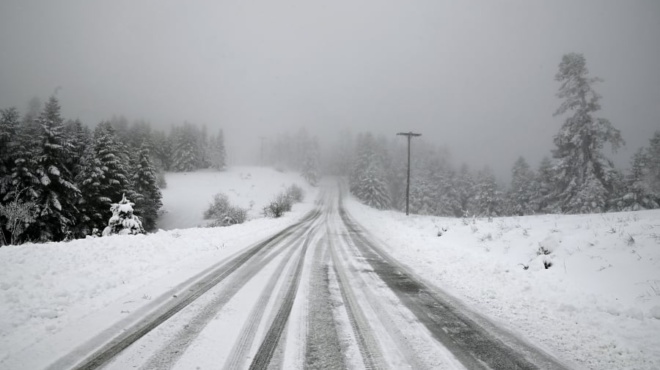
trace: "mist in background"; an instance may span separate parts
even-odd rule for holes
[[[23,112],[34,95],[44,100],[57,91],[64,118],[79,118],[90,127],[115,115],[152,122],[152,127],[165,129],[185,121],[207,126],[211,133],[223,127],[231,163],[256,163],[259,159],[259,138],[305,127],[328,147],[341,139],[340,129],[348,129],[355,134],[367,130],[395,138],[396,131],[421,131],[424,140],[448,148],[455,163],[466,163],[476,169],[488,164],[500,178],[508,176],[513,162],[522,154],[534,168],[553,147],[552,136],[559,130],[564,117],[552,117],[560,102],[555,95],[560,85],[553,80],[563,53],[584,53],[591,75],[605,79],[594,88],[603,96],[600,116],[609,119],[621,132],[628,145],[616,155],[606,152],[621,167],[628,167],[630,157],[660,126],[660,1],[409,1],[377,0],[319,2],[298,0],[268,1],[29,1],[5,0],[0,3],[0,108],[16,106]]]

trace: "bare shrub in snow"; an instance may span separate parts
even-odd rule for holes
[[[284,193],[280,193],[268,206],[264,207],[264,215],[267,217],[279,218],[286,212],[290,211],[292,207],[292,202],[290,198]]]
[[[212,220],[208,227],[230,226],[228,225],[240,224],[246,221],[247,217],[247,210],[230,204],[228,198],[225,194],[219,193],[214,196],[213,203],[209,205],[209,207],[204,213],[204,218]]]
[[[34,212],[36,205],[34,202],[23,202],[16,199],[6,204],[0,204],[0,215],[6,219],[5,224],[6,229],[10,232],[11,237],[10,244],[17,244],[27,226],[35,221]],[[6,241],[0,239],[0,245],[4,245]],[[0,237],[4,238],[2,232],[0,232]]]
[[[550,250],[545,247],[541,245],[540,245],[537,251],[537,255],[548,255],[552,253]]]

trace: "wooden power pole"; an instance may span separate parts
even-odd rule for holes
[[[410,160],[411,154],[411,138],[421,136],[421,134],[419,133],[407,132],[409,133],[398,133],[396,135],[407,136],[408,146],[408,157],[407,176],[406,199],[406,215],[409,216],[409,200],[410,186],[411,158]]]

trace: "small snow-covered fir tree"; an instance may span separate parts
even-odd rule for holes
[[[606,210],[607,204],[614,190],[613,182],[614,172],[612,162],[601,153],[604,144],[610,143],[614,151],[624,143],[620,133],[607,119],[593,117],[593,113],[600,110],[600,95],[593,90],[592,85],[601,79],[589,77],[585,58],[581,54],[571,53],[564,55],[555,78],[561,84],[557,97],[565,99],[555,113],[555,117],[571,111],[572,115],[566,119],[561,129],[554,139],[556,149],[552,152],[556,162],[555,170],[556,184],[554,198],[560,211],[568,213],[581,213],[602,212]]]
[[[123,235],[127,235],[144,234],[145,232],[139,218],[133,214],[133,209],[134,203],[130,202],[125,196],[122,196],[122,200],[117,203],[113,203],[110,209],[112,213],[112,216],[108,222],[108,226],[103,231],[102,235],[105,236],[116,234]]]

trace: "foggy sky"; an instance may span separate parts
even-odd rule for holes
[[[334,138],[339,128],[350,128],[355,133],[366,130],[388,135],[411,130],[421,132],[424,139],[450,148],[455,165],[465,161],[475,169],[489,164],[499,176],[507,176],[515,159],[522,154],[534,167],[553,147],[552,138],[564,120],[551,116],[561,102],[555,97],[559,84],[553,80],[563,53],[584,53],[590,73],[605,80],[594,88],[603,96],[601,115],[621,130],[627,145],[615,158],[619,167],[627,166],[630,157],[660,126],[660,1],[497,1],[385,0],[173,1],[1,0],[0,5],[0,109],[16,105],[22,112],[33,95],[44,101],[57,89],[65,118],[79,118],[90,126],[118,114],[164,128],[187,121],[208,126],[210,132],[223,127],[232,159],[243,163],[257,158],[258,136],[305,127],[323,139]]]

